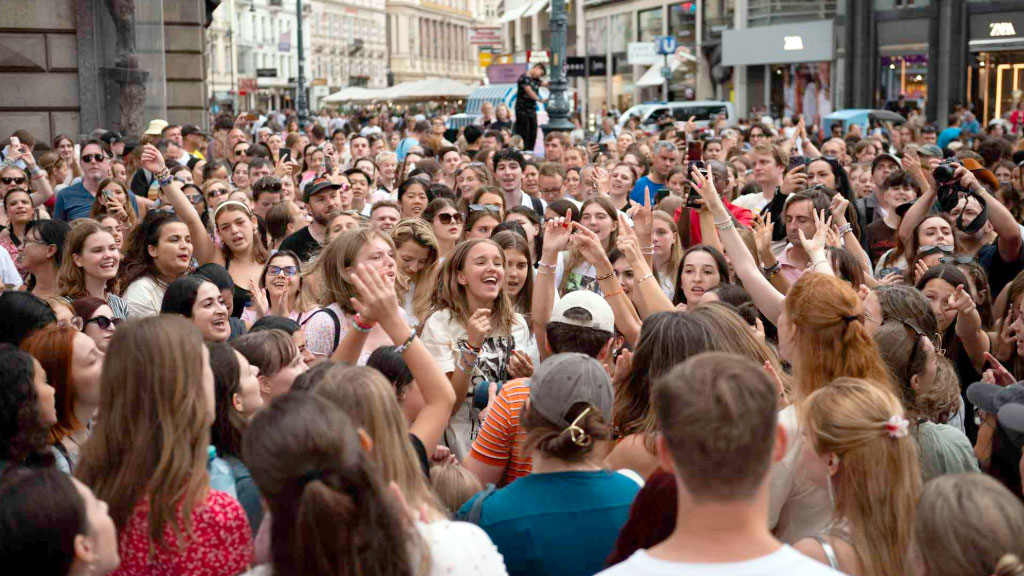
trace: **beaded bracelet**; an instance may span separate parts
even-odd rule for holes
[[[366,324],[362,323],[362,320],[357,313],[353,318],[352,322],[353,326],[356,330],[360,332],[367,333],[371,331],[376,324],[377,323]]]
[[[734,228],[734,224],[732,220],[722,223],[715,222],[714,224],[716,229],[720,231],[724,231],[729,229]]]
[[[405,352],[409,347],[413,341],[416,337],[416,332],[412,331],[410,335],[405,342],[401,345],[395,348],[395,352],[401,354]]]
[[[852,232],[852,225],[848,223],[840,227],[838,232],[840,236],[843,236],[848,233]]]
[[[548,264],[541,262],[538,261],[537,266],[553,270],[557,270],[557,264],[555,265]]]

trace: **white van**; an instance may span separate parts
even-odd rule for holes
[[[733,126],[738,122],[733,102],[703,100],[705,101],[648,102],[631,107],[620,116],[616,124],[620,130],[631,116],[639,117],[641,129],[648,133],[657,132],[657,119],[669,112],[679,127],[692,116],[698,128],[705,129],[710,127],[716,116],[725,113],[728,125]]]

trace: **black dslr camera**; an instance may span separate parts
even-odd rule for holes
[[[968,192],[961,186],[959,181],[955,176],[956,167],[954,163],[957,159],[951,158],[945,160],[933,170],[932,175],[937,187],[937,200],[942,211],[946,212],[950,211],[956,206],[961,194]]]

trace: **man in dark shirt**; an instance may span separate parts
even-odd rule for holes
[[[288,250],[296,253],[302,262],[308,262],[320,249],[325,238],[331,215],[341,207],[339,191],[343,184],[336,184],[325,178],[319,176],[304,187],[303,199],[313,220],[309,225],[295,232],[286,238],[280,247],[281,251]]]
[[[522,137],[524,142],[524,151],[530,152],[534,149],[537,132],[537,120],[536,105],[538,101],[545,102],[547,100],[541,100],[538,94],[539,88],[548,84],[540,79],[546,74],[546,67],[542,64],[535,64],[529,71],[520,76],[517,83],[517,97],[515,107],[516,118],[513,132]]]

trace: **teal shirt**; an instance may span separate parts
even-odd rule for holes
[[[622,526],[627,520],[630,507],[641,486],[631,477],[608,471],[533,474],[519,479],[502,489],[496,491],[484,501],[479,523],[503,556],[510,576],[590,576],[602,570],[606,558],[610,554]],[[479,494],[463,506],[459,513],[460,518],[465,518]]]

